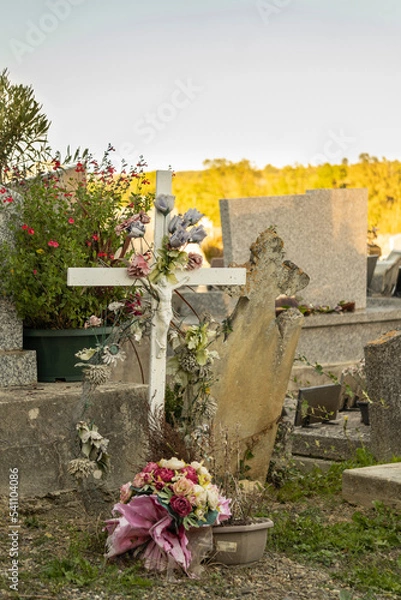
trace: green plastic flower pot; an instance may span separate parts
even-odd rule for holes
[[[40,330],[24,329],[23,346],[25,350],[36,350],[38,375],[38,382],[54,382],[58,380],[68,382],[81,381],[83,376],[81,368],[74,365],[81,361],[74,355],[84,348],[96,347],[96,344],[105,340],[112,330],[112,326],[107,328],[58,330]]]

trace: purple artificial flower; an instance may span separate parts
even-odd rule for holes
[[[144,237],[145,233],[145,225],[140,221],[134,221],[130,226],[128,230],[128,237],[131,238],[139,238]]]
[[[189,233],[182,227],[178,227],[174,232],[169,239],[169,245],[173,248],[178,248],[182,246],[188,242],[189,240]]]
[[[155,200],[155,208],[165,216],[171,212],[174,208],[174,204],[175,196],[166,194],[159,194]]]
[[[175,215],[170,221],[168,225],[168,232],[172,234],[179,228],[183,228],[183,220],[181,215]]]
[[[201,213],[195,208],[191,208],[184,214],[183,219],[185,222],[186,226],[191,225],[195,225],[204,215]]]
[[[207,233],[202,225],[201,225],[194,227],[190,230],[189,235],[189,242],[197,243],[201,243],[203,240],[207,235]]]

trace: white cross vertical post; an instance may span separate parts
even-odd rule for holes
[[[158,409],[164,405],[166,380],[166,352],[160,352],[157,346],[157,333],[153,322],[150,337],[150,354],[149,377],[149,401],[152,409]],[[167,229],[170,218],[170,214],[166,217],[155,209],[154,236],[154,244],[155,252],[161,247],[163,236],[167,234]],[[171,195],[172,189],[172,171],[156,171],[156,197],[162,194]],[[152,310],[157,311],[157,300],[152,298]],[[167,336],[164,342],[166,348],[167,343]]]
[[[157,285],[157,290],[165,292],[164,307],[168,306],[167,315],[171,310],[171,298],[173,290],[184,285],[192,286],[205,285],[221,286],[246,284],[246,268],[205,268],[191,271],[176,271],[176,277],[179,283],[174,285],[167,283],[162,287]],[[159,408],[164,406],[166,375],[166,362],[167,330],[161,332],[154,317],[151,332],[151,344],[149,398],[151,409]],[[68,268],[67,282],[68,286],[121,286],[128,287],[132,286],[132,278],[128,277],[127,268],[97,268]],[[154,248],[156,252],[161,246],[163,236],[167,234],[167,229],[169,218],[155,210]],[[156,171],[156,196],[163,194],[171,195],[172,172],[168,171]],[[156,318],[162,302],[155,301],[154,307]]]

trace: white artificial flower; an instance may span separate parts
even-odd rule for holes
[[[199,507],[201,506],[205,507],[208,499],[208,495],[207,491],[203,486],[195,484],[195,485],[193,489],[193,494],[195,497],[195,505]]]
[[[142,338],[143,334],[143,331],[138,321],[136,321],[132,324],[131,328],[131,332],[133,335],[136,342],[140,342]]]
[[[199,519],[197,520],[206,520],[205,517],[205,511],[203,508],[199,507],[197,507],[194,512],[195,516]]]
[[[159,466],[163,468],[167,468],[173,470],[178,470],[184,468],[186,464],[185,462],[180,460],[175,457],[172,458],[168,460],[164,459],[163,459],[159,462]]]
[[[123,302],[115,301],[113,302],[111,302],[108,307],[109,310],[115,313],[125,306]]]
[[[92,357],[98,350],[93,348],[84,348],[75,354],[76,357],[82,360],[89,361]]]
[[[207,489],[207,493],[208,503],[211,510],[216,510],[219,503],[219,494],[218,490],[216,486],[209,486]]]
[[[126,353],[122,350],[118,344],[112,344],[109,346],[107,345],[103,347],[103,351],[102,360],[106,365],[110,365],[115,366],[119,360],[123,361],[126,357]]]

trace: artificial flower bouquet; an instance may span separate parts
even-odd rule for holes
[[[212,482],[211,475],[203,464],[198,462],[187,463],[174,457],[168,460],[163,459],[157,463],[151,461],[134,477],[133,481],[122,485],[120,492],[120,502],[114,506],[113,511],[121,515],[106,522],[107,540],[107,559],[134,549],[136,554],[141,554],[146,568],[162,571],[168,569],[182,568],[188,575],[194,575],[194,562],[199,564],[204,555],[211,547],[211,534],[209,526],[220,523],[230,518],[231,514],[229,506],[230,500],[220,495],[218,488]],[[199,535],[200,528],[204,528],[205,535]]]

